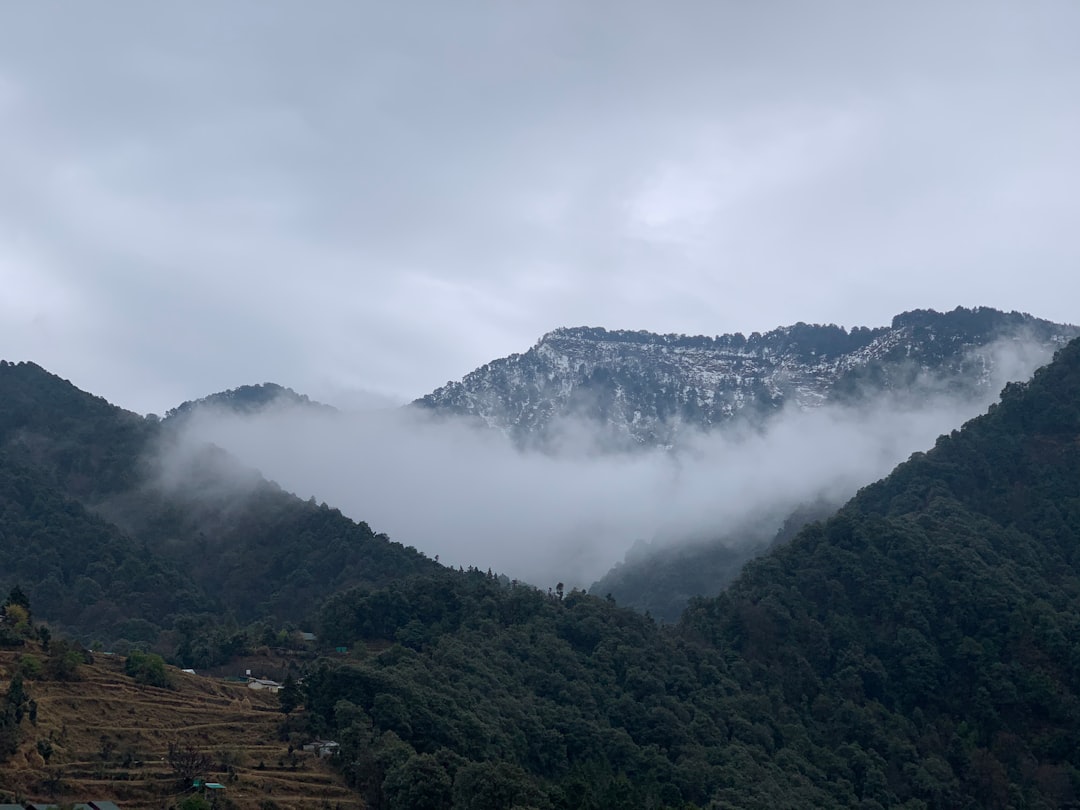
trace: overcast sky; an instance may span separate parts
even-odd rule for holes
[[[761,330],[798,321],[880,325],[902,309],[982,304],[1080,322],[1080,3],[651,2],[184,2],[33,2],[0,4],[0,357],[32,360],[127,408],[157,412],[217,390],[270,379],[339,405],[370,391],[399,400],[414,398],[496,357],[525,350],[544,332],[564,324],[708,334]]]

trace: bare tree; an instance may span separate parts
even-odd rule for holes
[[[169,765],[180,780],[189,783],[197,776],[208,772],[213,766],[213,760],[209,754],[200,751],[191,745],[184,745],[174,742],[169,742],[167,760]]]

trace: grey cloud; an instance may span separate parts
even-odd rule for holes
[[[113,0],[94,4],[42,2],[0,8],[0,278],[37,314],[0,325],[5,354],[15,349],[132,408],[158,411],[213,390],[271,378],[301,390],[337,380],[400,398],[416,396],[496,356],[523,349],[552,327],[574,323],[704,334],[760,330],[800,320],[877,325],[902,308],[983,304],[1075,321],[1077,220],[1080,60],[1072,41],[1080,15],[1076,5],[791,3],[425,3],[417,4],[240,2],[168,6]]]

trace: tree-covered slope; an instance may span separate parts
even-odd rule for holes
[[[738,653],[769,682],[782,688],[785,704],[806,706],[806,719],[833,744],[855,743],[877,762],[894,796],[908,791],[934,806],[1069,806],[1080,794],[1080,501],[1080,343],[1073,342],[1027,384],[1010,385],[997,406],[859,494],[834,519],[807,528],[792,543],[751,564],[728,592],[715,600],[698,600],[684,616],[683,629]]]
[[[208,614],[215,623],[264,621],[274,625],[305,620],[334,589],[389,582],[397,577],[437,568],[435,563],[325,506],[301,500],[243,468],[218,448],[183,446],[169,424],[123,411],[30,363],[0,363],[0,528],[10,563],[0,567],[0,589],[19,582],[37,607],[39,617],[56,621],[86,637],[152,642],[181,615]]]
[[[824,807],[847,802],[849,786],[828,784],[827,769],[843,767],[840,758],[824,748],[777,755],[780,733],[805,741],[805,730],[786,728],[799,719],[755,688],[749,669],[721,651],[686,639],[636,613],[578,591],[550,595],[473,570],[403,581],[385,589],[352,591],[327,603],[320,631],[329,644],[349,644],[361,639],[374,649],[347,663],[337,661],[309,672],[303,683],[308,733],[332,737],[343,745],[338,764],[374,808],[631,808],[705,806],[724,784],[738,783],[740,799],[762,796],[785,797],[791,807]]]
[[[146,445],[156,433],[154,423],[85,392],[32,363],[10,363],[0,360],[0,447],[10,458],[36,470],[64,492],[82,500],[93,501],[109,493],[138,486],[143,476],[139,467]]]
[[[89,512],[83,505],[59,491],[35,472],[0,453],[0,582],[5,586],[22,582],[33,595],[34,612],[67,630],[93,634],[110,629],[112,638],[142,639],[145,616],[164,617],[174,613],[201,612],[218,606],[201,588],[145,545],[124,534],[117,527]]]
[[[333,662],[311,673],[303,685],[312,733],[332,734],[343,743],[340,764],[376,807],[721,808],[1050,808],[1075,806],[1080,795],[1080,367],[1080,343],[1072,343],[1028,384],[1010,386],[999,405],[864,490],[833,518],[805,527],[792,541],[752,564],[719,598],[694,600],[678,627],[668,628],[582,592],[546,594],[475,571],[410,579],[387,588],[355,590],[330,600],[321,630],[332,643],[363,643],[359,660]]]

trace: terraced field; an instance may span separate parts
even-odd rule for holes
[[[360,808],[364,805],[327,763],[309,753],[290,750],[289,742],[278,739],[281,719],[276,696],[252,690],[246,686],[170,670],[176,690],[139,685],[124,673],[122,657],[97,654],[93,663],[80,666],[80,680],[68,682],[41,680],[26,681],[27,693],[38,703],[36,725],[23,718],[24,741],[10,762],[0,765],[0,794],[27,801],[113,800],[126,810],[170,808],[187,795],[165,757],[170,743],[193,747],[213,758],[214,765],[203,777],[225,784],[227,801],[237,808]],[[0,652],[0,691],[5,690],[21,656],[34,649]],[[38,741],[46,741],[51,750],[47,763],[39,752]]]

